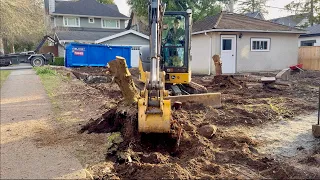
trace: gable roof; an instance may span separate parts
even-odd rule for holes
[[[129,19],[128,17],[120,13],[117,6],[112,4],[102,4],[98,2],[95,0],[80,0],[76,1],[56,1],[56,5],[55,10],[56,11],[51,14],[73,15],[88,16],[104,17],[108,17],[124,19]]]
[[[312,26],[305,29],[309,32],[306,34],[320,34],[320,24],[319,24]]]
[[[128,31],[124,31],[120,33],[116,34],[106,37],[96,40],[95,43],[101,43],[109,40],[114,39],[118,37],[119,37],[132,33],[130,34],[134,34],[143,38],[149,40],[149,36],[146,35],[133,30],[126,30]]]
[[[69,28],[68,30],[56,31],[55,35],[58,37],[59,41],[83,41],[94,42],[99,39],[114,35],[122,32],[126,30],[125,29],[105,30],[101,29],[89,28]]]
[[[269,20],[271,21],[275,23],[276,23],[288,26],[293,27],[297,26],[300,22],[308,16],[308,13],[303,14],[293,15],[292,15],[284,17],[277,18]]]
[[[250,12],[243,15],[245,15],[246,16],[259,19],[265,20],[264,15],[263,17],[262,13],[258,12]]]
[[[319,24],[312,26],[305,29],[309,32],[306,34],[300,35],[300,37],[309,37],[320,36],[320,24]]]
[[[208,17],[203,20],[195,22],[193,26],[193,34],[198,34],[206,32],[219,31],[224,31],[233,32],[237,31],[242,32],[267,32],[290,33],[306,33],[299,29],[287,26],[281,25],[267,21],[254,18],[243,15],[232,13],[222,12],[217,15]]]

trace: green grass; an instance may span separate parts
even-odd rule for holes
[[[50,67],[42,66],[44,67],[35,67],[34,70],[35,70],[37,75],[39,76],[44,87],[49,97],[55,114],[58,113],[58,112],[60,108],[57,101],[55,97],[57,94],[57,90],[60,86],[61,80],[59,74],[54,70],[50,69]]]
[[[33,69],[37,72],[36,73],[40,78],[43,85],[50,99],[52,105],[52,109],[56,120],[59,121],[64,121],[66,120],[63,114],[63,110],[61,104],[62,102],[57,97],[61,91],[62,83],[65,81],[70,81],[70,79],[69,78],[58,73],[54,70],[47,66],[42,66],[44,67],[37,67]],[[66,119],[70,120],[70,118]]]
[[[0,70],[0,88],[10,74],[12,72],[9,70]]]
[[[44,66],[42,67],[36,67],[34,68],[36,72],[36,74],[41,76],[42,75],[55,76],[57,75],[56,71],[51,69],[50,67]]]

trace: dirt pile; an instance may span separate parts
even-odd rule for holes
[[[256,148],[260,143],[236,128],[240,125],[249,126],[255,126],[285,118],[290,119],[298,114],[312,112],[317,108],[313,96],[317,96],[317,92],[311,87],[313,83],[311,78],[302,85],[303,78],[297,77],[291,87],[284,87],[279,90],[262,89],[261,86],[247,85],[253,83],[259,83],[253,78],[238,79],[235,75],[233,78],[242,88],[232,83],[227,79],[224,86],[212,86],[201,81],[201,77],[194,77],[195,81],[207,87],[212,92],[222,92],[223,108],[216,109],[199,104],[184,104],[180,110],[173,111],[173,120],[181,125],[182,131],[178,149],[176,146],[178,142],[176,135],[139,134],[136,129],[137,125],[136,106],[118,109],[106,105],[107,111],[100,117],[92,120],[82,128],[82,132],[99,133],[109,133],[108,142],[112,142],[111,146],[104,147],[107,164],[96,167],[92,171],[94,178],[148,179],[173,178],[177,179],[194,178],[212,179],[217,178],[302,178],[320,178],[318,174],[311,172],[304,173],[293,167],[278,161],[268,156],[261,156]],[[85,84],[99,91],[105,97],[112,102],[121,100],[121,93],[116,85],[108,83]],[[208,138],[200,134],[200,128],[207,125],[215,125],[219,127],[212,137]],[[311,157],[309,161],[315,162],[316,157]],[[211,81],[212,77],[205,77]],[[243,81],[246,86],[240,83]]]
[[[177,138],[171,135],[157,134],[139,134],[136,129],[137,115],[133,114],[137,112],[132,109],[133,113],[125,115],[120,113],[121,111],[110,110],[97,120],[90,123],[82,129],[91,132],[113,132],[120,131],[122,135],[123,139],[114,153],[107,155],[107,160],[114,162],[114,169],[109,173],[93,175],[96,177],[105,177],[116,176],[122,179],[156,179],[160,178],[171,179],[202,178],[206,179],[225,178],[297,178],[305,176],[291,167],[280,163],[269,157],[261,156],[255,148],[259,143],[249,137],[244,133],[238,130],[219,127],[212,138],[207,138],[201,135],[198,131],[205,125],[216,124],[216,119],[209,119],[208,108],[202,105],[188,104],[179,110],[173,111],[173,119],[181,125],[182,131],[179,147],[177,147]],[[316,174],[307,174],[311,177],[317,177]]]

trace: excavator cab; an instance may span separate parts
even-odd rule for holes
[[[161,44],[161,48],[160,52],[161,56],[160,62],[161,70],[165,72],[165,84],[186,84],[190,83],[191,79],[190,59],[191,59],[190,51],[191,43],[191,27],[192,13],[190,9],[185,12],[174,11],[170,12],[165,12],[163,18],[163,24],[161,28],[162,32]],[[141,49],[141,59],[139,63],[140,81],[146,83],[146,72],[150,72],[150,67],[149,50],[148,46]]]
[[[163,19],[162,35],[161,54],[162,58],[161,65],[161,69],[166,72],[165,81],[168,84],[186,84],[190,83],[191,79],[190,62],[190,42],[191,16],[191,12],[165,12]]]

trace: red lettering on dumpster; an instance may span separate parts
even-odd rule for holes
[[[84,54],[84,52],[82,51],[74,51],[74,55],[79,56],[83,56]]]

